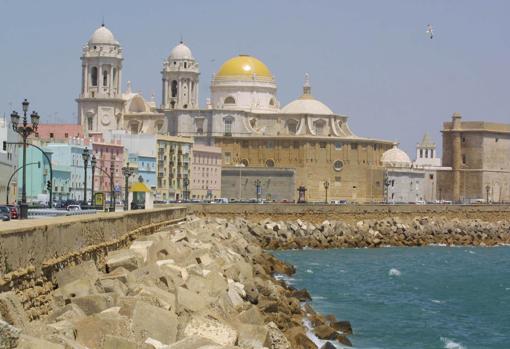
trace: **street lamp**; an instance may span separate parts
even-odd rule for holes
[[[189,200],[188,189],[189,184],[189,180],[186,176],[183,180],[184,192],[184,201],[188,201]]]
[[[257,203],[259,202],[259,198],[261,193],[261,183],[260,179],[256,179],[255,181],[256,191],[256,195]]]
[[[21,126],[20,123],[20,116],[15,110],[11,114],[11,121],[13,130],[21,136],[23,140],[22,173],[22,194],[20,208],[20,219],[28,219],[28,206],[26,200],[26,157],[27,139],[31,134],[36,132],[38,127],[40,117],[34,110],[30,116],[31,120],[31,125],[28,124],[27,115],[29,104],[26,98],[22,103],[23,113],[23,118]]]
[[[110,210],[111,212],[115,212],[115,202],[114,183],[114,158],[111,159],[110,174],[110,192],[111,197],[110,202],[111,209]]]
[[[82,156],[84,164],[84,193],[83,206],[87,206],[87,172],[88,162],[90,157],[90,153],[87,147],[85,147],[82,153]]]
[[[491,188],[489,184],[487,184],[485,188],[486,190],[486,203],[489,204],[489,196],[490,190]]]
[[[328,189],[330,184],[329,181],[325,180],[323,184],[325,189],[325,202],[327,205],[328,201]]]
[[[129,210],[128,199],[128,188],[129,182],[128,184],[129,178],[134,172],[134,168],[131,168],[129,165],[129,161],[125,167],[122,167],[122,173],[125,178],[124,207],[124,211],[128,211]]]
[[[298,199],[297,203],[306,203],[306,201],[305,194],[307,190],[305,186],[301,185],[302,186],[299,186],[297,190],[298,192]]]
[[[94,154],[93,155],[91,161],[91,176],[92,174],[91,183],[91,201],[93,207],[94,205],[94,198],[95,174],[95,169],[97,162],[97,160]]]

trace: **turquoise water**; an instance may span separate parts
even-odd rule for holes
[[[420,247],[415,248],[344,249],[273,252],[276,256],[296,266],[298,272],[288,281],[298,288],[307,288],[312,295],[314,308],[323,313],[334,313],[338,319],[351,321],[354,333],[350,338],[355,348],[406,349],[510,349],[510,247],[479,248],[453,247]]]

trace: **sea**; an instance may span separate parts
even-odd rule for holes
[[[384,248],[272,251],[275,256],[294,265],[298,271],[291,277],[282,277],[295,288],[306,288],[312,296],[312,307],[324,314],[334,314],[338,320],[350,320],[354,334],[349,336],[355,349],[510,349],[510,246],[488,247],[459,247],[431,246],[426,247]],[[321,345],[317,338],[312,339]]]

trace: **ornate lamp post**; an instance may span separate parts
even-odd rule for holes
[[[324,185],[325,193],[325,202],[327,205],[328,201],[328,192],[329,186],[330,184],[328,180],[325,180],[323,184]]]
[[[260,179],[256,179],[255,181],[256,191],[256,197],[257,203],[259,202],[259,198],[261,193],[261,183]]]
[[[302,186],[299,186],[297,190],[298,192],[298,199],[297,203],[306,203],[305,194],[307,190],[306,187],[301,185]]]
[[[93,155],[91,161],[91,177],[92,175],[91,182],[91,200],[92,206],[95,206],[94,202],[94,198],[95,174],[95,169],[97,162],[95,155]]]
[[[129,167],[129,161],[126,166],[122,168],[122,173],[125,179],[124,198],[124,211],[128,211],[129,210],[128,199],[128,194],[129,178],[134,172],[134,168]]]
[[[28,206],[26,200],[26,157],[27,139],[32,133],[36,132],[38,127],[40,117],[34,110],[30,116],[31,118],[31,125],[28,124],[27,115],[29,104],[26,98],[22,103],[23,113],[23,118],[21,126],[20,123],[20,116],[15,110],[11,114],[11,121],[13,130],[21,136],[23,140],[22,173],[22,194],[20,208],[20,219],[24,219],[28,218]]]
[[[86,146],[82,153],[82,156],[84,164],[84,193],[83,206],[87,206],[87,170],[90,153],[87,147]]]
[[[489,204],[489,198],[490,190],[491,188],[489,184],[488,183],[485,187],[486,191],[486,203]]]

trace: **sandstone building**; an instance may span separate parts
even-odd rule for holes
[[[484,201],[497,202],[510,201],[510,124],[495,123],[480,121],[462,121],[460,113],[454,113],[451,122],[445,122],[442,129],[443,139],[443,166],[450,166],[453,170],[440,173],[439,188],[444,198],[457,202],[479,202]]]

